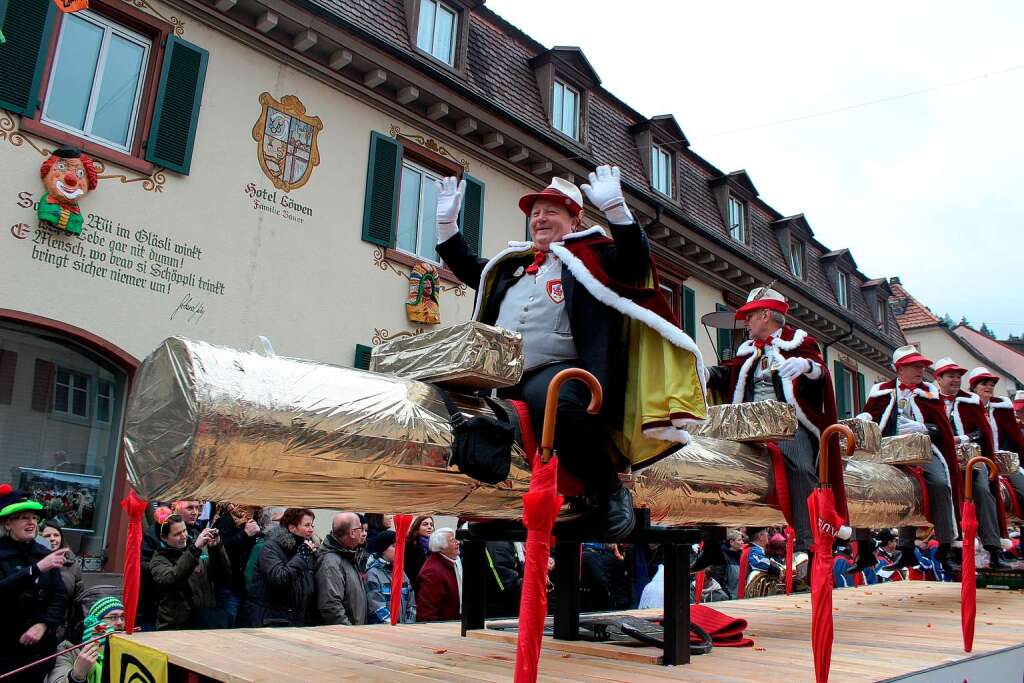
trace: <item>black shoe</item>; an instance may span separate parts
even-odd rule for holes
[[[989,553],[990,559],[988,567],[991,569],[1009,569],[1009,565],[1003,561],[1002,557],[1001,548],[997,546],[984,546]]]
[[[941,564],[943,572],[950,575],[959,573],[961,569],[961,564],[958,559],[958,554],[961,549],[953,550],[950,544],[946,543],[939,546],[936,553],[936,557]]]
[[[722,545],[726,537],[726,530],[720,526],[707,529],[702,529],[701,533],[703,545],[701,550],[691,566],[690,571],[695,573],[714,566],[722,566],[728,563],[722,549]]]
[[[886,570],[897,570],[903,568],[907,568],[915,566],[918,562],[915,553],[915,548],[911,545],[906,546],[901,546],[897,548],[900,554],[899,559],[895,562],[885,567]]]
[[[873,545],[873,541],[869,539],[862,541],[858,541],[858,553],[854,566],[845,572],[849,574],[856,574],[875,567],[879,561],[870,549]],[[915,556],[912,549],[910,554],[912,558]]]
[[[606,511],[605,521],[607,538],[613,542],[621,540],[628,536],[634,530],[635,520],[632,495],[623,485],[610,493],[605,503]]]

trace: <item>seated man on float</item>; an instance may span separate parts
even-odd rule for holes
[[[774,289],[759,286],[750,292],[746,303],[736,311],[736,319],[745,321],[749,339],[739,346],[735,358],[709,370],[709,386],[728,397],[732,403],[772,400],[788,403],[795,408],[798,424],[794,439],[777,442],[785,469],[791,522],[796,534],[795,550],[807,553],[813,544],[806,500],[818,483],[818,454],[820,433],[837,419],[832,380],[815,339],[805,331],[787,323],[789,305],[785,297]],[[693,566],[694,571],[726,562],[720,548],[725,529],[707,529],[704,533],[704,550]],[[833,452],[829,473],[836,496],[837,513],[847,519],[841,459]]]
[[[930,435],[932,445],[932,459],[920,466],[930,506],[929,519],[934,527],[939,546],[936,556],[947,572],[954,572],[953,554],[949,551],[958,534],[954,502],[962,500],[962,479],[955,450],[956,439],[938,394],[938,389],[924,380],[925,371],[932,362],[920,354],[914,346],[908,345],[895,349],[892,362],[897,378],[872,386],[864,412],[857,417],[874,421],[879,425],[883,436],[891,436],[918,433]],[[898,548],[901,558],[891,568],[911,567],[917,562],[914,551],[916,534],[915,527],[902,527],[899,532]]]
[[[968,371],[946,356],[933,364],[934,377],[944,408],[959,443],[974,443],[980,446],[982,456],[994,458],[994,442],[991,429],[979,395],[962,390],[962,378]],[[990,554],[990,568],[1006,568],[1001,558],[1002,542],[999,507],[1003,503],[997,499],[999,481],[989,482],[987,467],[975,467],[973,474],[973,488],[979,526],[979,536],[985,549]],[[1009,538],[1004,544],[1009,547]]]
[[[993,441],[996,450],[1013,452],[1024,460],[1024,435],[1015,417],[1014,403],[1007,397],[995,397],[994,391],[999,379],[986,368],[977,366],[968,375],[968,381],[972,391],[978,394],[992,432]],[[1019,500],[1022,507],[1024,507],[1024,472],[1018,467],[1017,471],[1005,476]]]
[[[534,431],[540,435],[548,383],[563,368],[582,368],[593,374],[604,388],[604,402],[599,416],[588,415],[589,391],[581,382],[567,382],[560,392],[555,443],[562,467],[582,482],[588,496],[604,516],[606,536],[610,541],[628,536],[635,523],[631,496],[618,479],[617,470],[628,464],[634,466],[673,450],[690,439],[683,427],[706,418],[702,360],[694,342],[681,330],[671,309],[658,290],[648,240],[625,204],[617,167],[600,166],[582,188],[589,200],[605,214],[611,238],[598,226],[582,231],[583,198],[579,187],[557,176],[543,192],[526,194],[518,205],[528,217],[533,242],[515,242],[490,260],[479,258],[462,238],[457,223],[464,184],[451,177],[438,184],[437,223],[439,256],[465,284],[477,290],[474,320],[522,333],[526,368],[519,384],[499,392],[500,396],[525,402]]]

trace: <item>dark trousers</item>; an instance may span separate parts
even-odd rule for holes
[[[794,548],[798,551],[809,551],[813,540],[807,506],[807,499],[818,483],[818,440],[801,424],[792,440],[782,440],[777,443],[782,453],[787,476],[792,521],[795,534]]]
[[[931,509],[931,515],[936,539],[942,544],[952,543],[957,538],[957,527],[955,519],[948,469],[940,456],[933,453],[931,460],[921,466]],[[916,527],[902,527],[899,533],[899,545],[904,546],[912,546],[916,537]]]
[[[1001,539],[996,498],[992,493],[986,476],[988,471],[985,466],[976,466],[973,475],[973,493],[979,526],[979,536],[983,545],[990,547],[1000,547]]]
[[[573,380],[562,385],[559,396],[554,444],[561,465],[584,484],[589,494],[606,495],[618,489],[621,485],[609,454],[609,442],[605,426],[599,417],[587,413],[586,409],[590,402],[590,390],[582,381]],[[548,387],[552,378],[560,371],[577,365],[563,362],[544,366],[526,372],[520,382],[515,386],[499,391],[499,397],[524,401],[529,411],[533,429],[539,446]]]

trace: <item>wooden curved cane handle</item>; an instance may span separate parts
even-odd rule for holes
[[[965,468],[965,489],[964,491],[966,500],[973,500],[973,469],[976,464],[983,463],[987,466],[989,480],[995,480],[998,476],[998,469],[995,463],[989,458],[982,456],[975,456],[968,461]]]
[[[823,486],[829,486],[828,469],[828,446],[833,436],[839,436],[845,438],[848,452],[852,453],[856,444],[855,436],[851,428],[846,425],[840,424],[834,424],[827,427],[821,435],[819,446],[819,484]]]
[[[553,377],[549,384],[546,401],[541,442],[541,461],[545,463],[552,457],[559,392],[562,385],[569,380],[578,379],[586,383],[591,392],[591,400],[587,410],[591,414],[597,414],[602,404],[603,396],[603,390],[595,376],[585,370],[578,368],[571,368],[560,371]]]

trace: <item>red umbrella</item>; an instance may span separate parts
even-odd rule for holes
[[[538,666],[544,622],[547,610],[547,577],[552,528],[562,504],[562,497],[558,495],[558,460],[553,449],[555,424],[559,390],[563,383],[572,379],[580,379],[588,385],[593,395],[587,411],[595,415],[601,407],[602,389],[596,378],[585,370],[573,368],[559,372],[551,381],[548,389],[540,452],[532,458],[530,488],[523,498],[523,523],[527,530],[524,575],[521,594],[514,679],[515,683],[536,683],[538,672]]]
[[[392,573],[392,584],[389,608],[391,625],[396,625],[400,616],[404,573],[404,558],[406,546],[406,539],[413,519],[411,515],[398,514],[393,519],[395,530],[395,549]]]
[[[807,503],[812,532],[813,565],[811,569],[812,619],[812,629],[811,634],[816,683],[827,683],[829,676],[833,638],[832,603],[833,578],[832,567],[832,552],[834,539],[843,527],[843,520],[836,511],[834,498],[828,479],[828,443],[833,436],[845,436],[849,452],[853,450],[855,438],[851,429],[844,425],[837,424],[828,426],[821,436],[819,456],[819,486],[808,496]]]
[[[124,562],[123,567],[123,585],[122,602],[124,607],[125,629],[126,633],[134,633],[140,586],[140,576],[142,529],[141,520],[146,507],[146,502],[138,497],[134,490],[130,490],[128,495],[120,502],[123,509],[127,512],[129,521],[127,531]]]
[[[790,526],[785,526],[786,546],[786,558],[785,581],[785,592],[787,596],[791,595],[794,575],[793,561],[795,538],[795,530]]]
[[[702,594],[706,580],[706,570],[700,570],[695,577],[693,604],[700,604],[701,602]],[[698,556],[703,549],[704,543],[701,541],[698,551]]]
[[[989,479],[995,479],[998,475],[998,471],[993,461],[986,457],[976,456],[969,460],[965,469],[964,501],[961,521],[963,532],[961,580],[961,618],[964,647],[965,652],[972,652],[976,612],[976,578],[974,545],[978,527],[975,504],[973,500],[973,469],[976,464],[983,463],[988,467]]]

